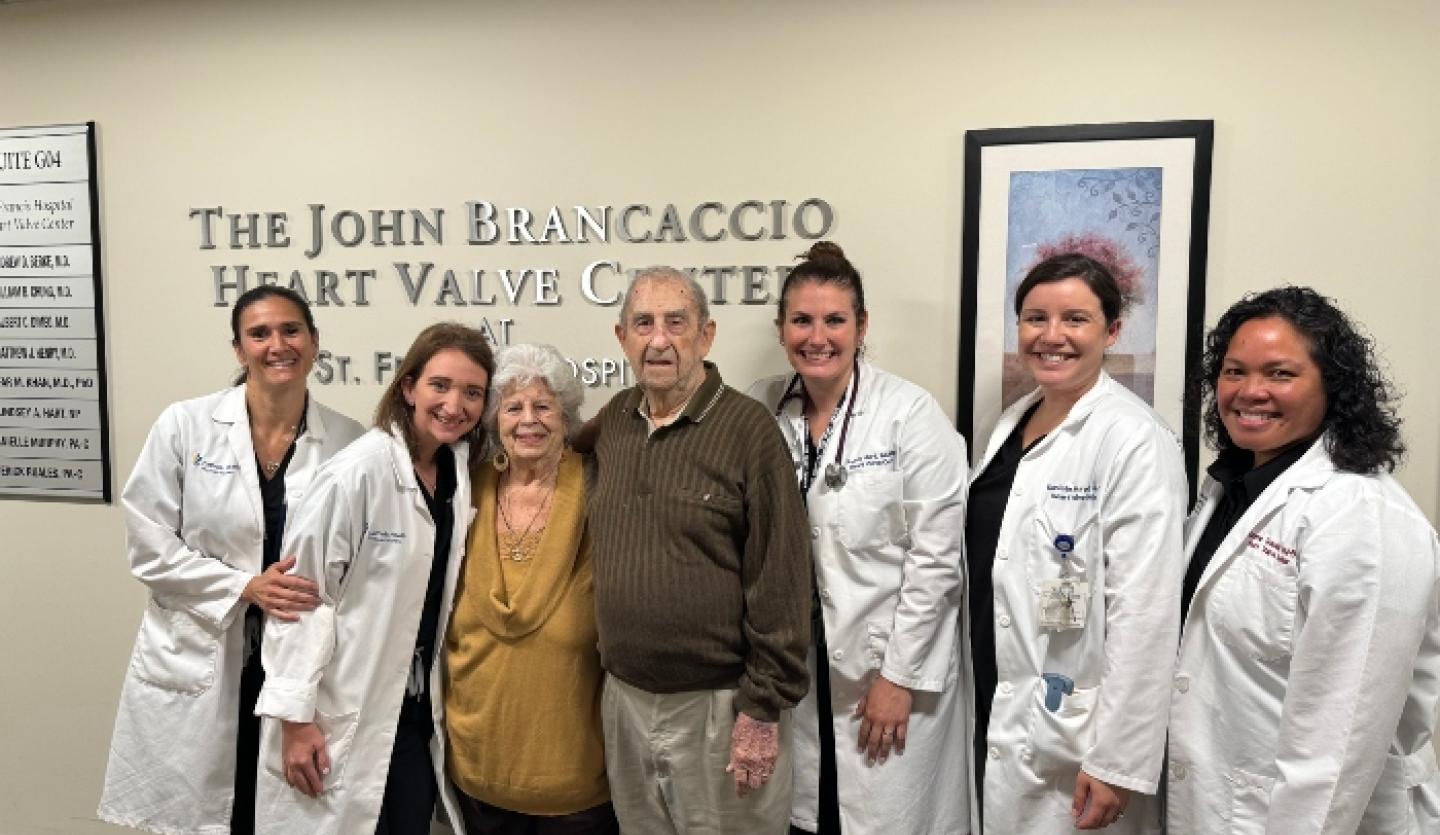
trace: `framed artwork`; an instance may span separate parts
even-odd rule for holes
[[[976,130],[966,133],[959,387],[961,399],[956,421],[975,455],[980,455],[1002,410],[1033,388],[1018,353],[1013,294],[1028,270],[1046,256],[1077,250],[1107,263],[1133,300],[1123,320],[1120,338],[1105,358],[1105,371],[1147,401],[1182,438],[1192,494],[1195,488],[1199,443],[1199,405],[1188,391],[1187,380],[1200,361],[1204,308],[1213,120]]]

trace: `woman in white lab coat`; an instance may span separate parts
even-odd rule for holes
[[[321,605],[292,623],[268,623],[263,654],[267,679],[256,709],[264,717],[257,821],[266,835],[426,835],[441,793],[450,821],[460,820],[444,780],[443,677],[435,650],[442,646],[472,510],[468,475],[483,447],[482,419],[493,362],[490,346],[479,330],[450,322],[429,326],[415,339],[376,411],[375,427],[321,470],[287,527],[284,550],[298,559],[293,573],[316,581]]]
[[[1170,679],[1165,663],[1177,641],[1182,529],[1186,488],[1180,443],[1149,406],[1102,371],[1104,352],[1118,339],[1126,298],[1109,267],[1086,255],[1070,253],[1049,257],[1030,270],[1015,292],[1019,354],[1038,387],[1001,414],[971,485],[966,540],[971,582],[969,624],[977,711],[976,770],[981,773],[985,832],[1019,835],[1098,829],[1127,833],[1159,832],[1157,792],[1163,759]]]
[[[1376,364],[1372,345],[1331,302],[1308,288],[1284,287],[1246,298],[1226,312],[1208,337],[1202,382],[1207,435],[1218,451],[1186,531],[1188,609],[1172,697],[1167,807],[1170,832],[1187,835],[1227,832],[1400,835],[1440,832],[1440,787],[1431,732],[1440,698],[1440,547],[1434,529],[1390,474],[1403,452],[1394,394]]]
[[[837,245],[818,242],[783,284],[777,322],[780,341],[795,372],[759,381],[749,393],[772,408],[790,447],[812,524],[816,597],[815,646],[809,654],[813,685],[794,713],[792,832],[935,835],[971,832],[964,701],[961,689],[957,621],[963,574],[961,546],[967,464],[964,443],[933,397],[915,385],[877,368],[859,356],[869,321],[860,276]]]
[[[131,570],[148,589],[148,601],[122,692],[98,816],[111,823],[164,833],[252,833],[259,724],[252,712],[263,678],[258,649],[263,617],[288,619],[318,603],[313,584],[285,573],[293,561],[278,559],[287,507],[310,481],[319,465],[361,434],[361,426],[307,397],[306,378],[318,350],[318,333],[306,300],[285,288],[257,287],[241,295],[231,312],[232,346],[242,369],[236,387],[169,406],[153,426],[122,495]]]

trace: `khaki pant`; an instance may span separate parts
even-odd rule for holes
[[[780,752],[774,774],[764,787],[741,798],[737,796],[733,776],[724,770],[730,759],[731,734],[735,716],[734,690],[700,691],[669,694],[650,694],[606,675],[602,703],[606,764],[613,804],[624,835],[782,835],[787,832],[791,806],[790,711],[783,713],[780,722]]]

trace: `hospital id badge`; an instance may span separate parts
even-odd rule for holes
[[[1082,629],[1086,623],[1090,583],[1067,578],[1042,581],[1040,585],[1039,628],[1057,630]]]

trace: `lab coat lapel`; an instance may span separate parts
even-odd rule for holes
[[[1187,565],[1194,554],[1200,538],[1209,522],[1223,494],[1223,488],[1207,474],[1202,482],[1196,505],[1186,523],[1184,539],[1184,549]]]
[[[970,472],[971,484],[983,473],[1015,428],[1028,409],[1042,397],[1041,391],[1037,388],[1021,398],[1004,411],[992,431],[983,456],[977,465]]]
[[[796,376],[792,376],[779,404],[776,411],[779,426],[789,448],[798,481],[804,464],[805,451],[804,436],[805,428],[803,412],[804,406],[803,385]]]
[[[1059,435],[1084,422],[1099,401],[1106,396],[1111,386],[1116,385],[1102,369],[1095,383],[1071,408],[1063,421],[1030,449],[1023,458],[1027,460],[1044,453]],[[972,482],[985,470],[991,459],[1003,445],[1027,410],[1043,397],[1042,391],[1037,388],[1006,410],[992,435],[983,462],[970,473]]]
[[[245,401],[245,390],[243,386],[237,386],[229,391],[221,400],[212,415],[212,419],[218,424],[227,425],[225,436],[239,467],[243,483],[243,491],[250,503],[254,524],[258,530],[264,530],[263,505],[259,487],[259,479]]]
[[[408,448],[403,436],[397,427],[392,426],[390,430],[390,443],[387,447],[397,488],[403,493],[408,492],[412,509],[428,522],[433,523],[431,515],[420,489]]]
[[[1263,526],[1286,507],[1291,491],[1313,489],[1323,485],[1336,470],[1325,448],[1327,438],[1322,435],[1303,456],[1278,477],[1251,505],[1234,525],[1221,542],[1197,584],[1196,595],[1206,589],[1216,575],[1242,552],[1249,534]],[[1198,517],[1187,534],[1186,549],[1190,554],[1205,524]],[[1204,512],[1206,522],[1213,510]],[[1212,499],[1209,503],[1213,507],[1217,503]]]
[[[447,625],[468,536],[469,527],[475,515],[471,497],[471,484],[468,460],[468,442],[460,442],[452,445],[456,471],[456,490],[451,502],[455,512],[452,529],[450,557],[447,562],[442,600],[441,623]]]

